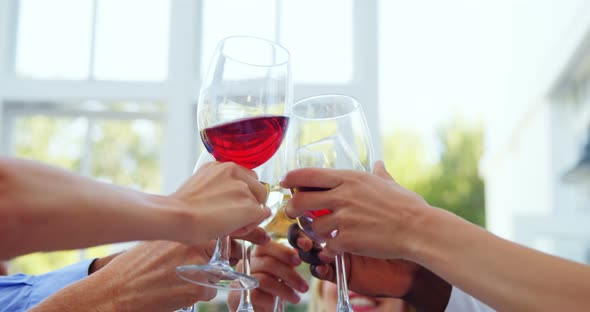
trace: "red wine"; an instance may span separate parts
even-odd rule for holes
[[[231,161],[249,169],[255,168],[264,163],[273,156],[278,149],[284,137],[288,124],[288,117],[284,116],[260,116],[258,117],[246,118],[208,128],[201,131],[201,137],[205,146],[215,159],[220,162]]]
[[[299,192],[313,192],[330,190],[326,188],[312,187],[300,187],[298,188],[292,188],[291,191],[292,195],[294,195]],[[306,216],[307,216],[313,219],[321,216],[326,215],[331,213],[331,211],[327,209],[323,209],[321,210],[311,211],[307,211],[305,212]]]

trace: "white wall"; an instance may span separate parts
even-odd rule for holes
[[[488,163],[484,172],[486,184],[486,207],[487,227],[493,232],[507,239],[515,240],[515,229],[514,218],[519,215],[525,215],[542,216],[550,214],[551,210],[550,174],[549,170],[550,164],[549,115],[550,106],[545,103],[540,103],[537,109],[529,114],[529,116],[502,151],[502,157],[497,157],[493,163]]]

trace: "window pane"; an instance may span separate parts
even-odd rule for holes
[[[293,77],[296,82],[313,83],[339,83],[351,81],[353,74],[353,25],[352,0],[326,0],[322,1],[308,0],[284,0],[281,13],[281,41],[291,53],[292,59]]]
[[[98,0],[96,44],[94,70],[94,78],[102,80],[139,80],[143,81],[164,80],[167,76],[170,4],[168,0],[154,0],[150,1],[136,0]]]
[[[96,157],[93,163],[92,174],[95,177],[104,181],[120,185],[124,185],[148,192],[158,193],[161,189],[161,179],[159,159],[163,139],[162,126],[157,122],[146,120],[138,119],[134,120],[99,120],[93,128],[92,139],[92,155]]]
[[[92,0],[20,0],[17,38],[16,61],[16,77],[38,79],[84,79],[88,77],[88,73],[90,61],[90,43],[92,24]]]
[[[204,0],[203,5],[203,36],[201,66],[201,73],[205,73],[214,52],[217,43],[222,39],[229,36],[244,35],[261,37],[266,39],[275,40],[275,27],[276,7],[275,0],[252,0],[248,1],[238,0]]]
[[[14,137],[14,156],[32,159],[62,167],[77,172],[80,168],[82,147],[84,143],[84,138],[88,125],[87,119],[79,117],[54,117],[39,115],[29,116],[16,118],[15,122]]]

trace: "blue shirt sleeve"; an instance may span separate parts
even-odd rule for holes
[[[55,292],[70,284],[88,276],[88,271],[90,266],[94,259],[90,259],[41,275],[35,275],[17,274],[9,276],[0,276],[0,312],[10,312],[25,311],[31,308]]]

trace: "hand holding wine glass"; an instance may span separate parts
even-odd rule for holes
[[[191,235],[192,239],[205,242],[222,235],[244,235],[255,227],[270,215],[270,211],[267,207],[261,208],[260,204],[266,200],[267,194],[266,188],[258,182],[257,175],[252,171],[233,163],[221,163],[212,161],[204,164],[195,172],[194,176],[170,196],[183,201],[189,201],[199,209],[186,208],[194,214],[200,216],[201,221],[208,225],[197,228],[187,227],[177,229],[182,231],[199,230],[199,235]]]
[[[292,216],[305,215],[305,211],[329,209],[335,213],[315,219],[312,226],[314,233],[325,238],[330,237],[330,233],[337,229],[339,235],[329,239],[325,248],[329,254],[339,251],[344,251],[362,255],[385,259],[402,258],[414,261],[408,247],[414,245],[416,238],[411,232],[413,223],[424,209],[432,209],[421,196],[404,188],[395,181],[385,169],[383,162],[377,161],[374,174],[348,170],[337,170],[317,168],[309,168],[290,171],[281,184],[287,187],[299,185],[313,181],[314,187],[330,188],[330,192],[306,192],[290,203],[287,212]],[[389,239],[395,236],[395,240]]]

